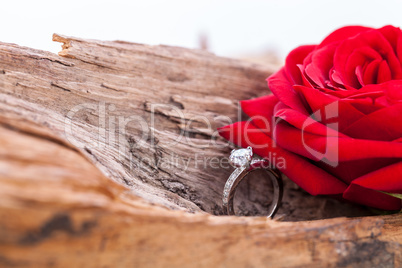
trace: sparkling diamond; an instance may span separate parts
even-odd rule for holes
[[[233,150],[229,158],[229,160],[232,166],[237,167],[242,167],[247,166],[250,162],[252,158],[253,154],[251,147],[246,148],[248,149],[241,149]]]

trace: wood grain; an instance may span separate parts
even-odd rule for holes
[[[366,209],[322,197],[309,196],[289,180],[285,181],[284,205],[279,212],[287,222],[270,221],[260,217],[221,217],[221,191],[231,169],[214,167],[210,161],[221,161],[233,147],[217,136],[216,128],[240,119],[237,101],[269,93],[264,79],[275,70],[269,66],[218,57],[207,52],[167,46],[151,46],[118,41],[106,42],[54,35],[54,40],[63,43],[63,50],[58,55],[0,42],[0,267],[155,267],[352,267],[401,267],[402,215],[314,220],[343,216],[359,216],[371,214]],[[242,186],[236,199],[236,208],[244,215],[262,215],[267,202],[265,195],[270,186],[255,178]]]

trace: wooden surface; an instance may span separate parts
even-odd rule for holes
[[[216,128],[238,120],[238,100],[268,94],[264,78],[274,71],[270,66],[253,64],[231,59],[217,57],[207,52],[164,46],[151,46],[121,42],[103,42],[54,35],[54,40],[63,43],[63,50],[58,55],[0,42],[0,266],[9,267],[310,267],[340,266],[345,267],[401,267],[402,215],[355,218],[342,218],[308,221],[343,216],[361,216],[371,214],[366,209],[322,197],[309,196],[289,180],[285,181],[284,204],[279,212],[285,222],[270,221],[260,217],[237,217],[215,216],[222,214],[221,193],[231,168],[214,168],[210,162],[227,156],[232,147],[216,135]],[[243,185],[236,197],[236,210],[245,215],[263,214],[268,201],[265,196],[270,186],[255,178]]]

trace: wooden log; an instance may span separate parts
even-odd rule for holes
[[[362,216],[371,213],[365,209],[323,197],[310,196],[286,179],[284,204],[279,212],[287,222],[271,221],[261,217],[233,217],[215,216],[222,214],[221,193],[231,168],[218,168],[216,164],[233,148],[217,135],[215,128],[239,120],[237,101],[269,93],[264,80],[273,70],[270,66],[253,64],[231,59],[217,57],[207,52],[167,46],[150,46],[117,41],[105,42],[54,35],[54,40],[63,43],[63,50],[58,55],[0,42],[0,234],[0,266],[33,267],[218,267],[235,266],[240,267],[369,266],[396,267],[401,266],[402,218],[400,214],[387,216],[310,220],[344,216]],[[243,215],[262,215],[268,202],[265,196],[270,187],[257,178],[244,184],[236,197],[236,209]]]

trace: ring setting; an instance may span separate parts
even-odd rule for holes
[[[229,158],[229,161],[232,166],[237,168],[249,165],[250,161],[252,160],[253,154],[252,148],[250,146],[246,149],[233,149]]]

